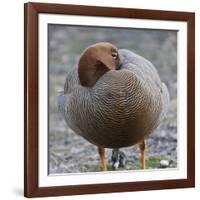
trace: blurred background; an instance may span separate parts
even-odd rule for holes
[[[154,64],[162,80],[168,87],[170,95],[170,106],[166,117],[161,124],[150,136],[148,139],[147,169],[153,169],[165,167],[172,168],[177,167],[177,31],[141,29],[136,29],[92,27],[86,27],[48,24],[48,47],[49,81],[49,149],[49,174],[60,173],[93,172],[101,170],[101,165],[96,147],[77,135],[68,127],[57,108],[57,92],[63,90],[67,71],[76,64],[79,56],[84,49],[93,43],[102,42],[108,42],[112,43],[119,48],[123,48],[128,49],[146,58]],[[132,170],[140,168],[139,153],[138,145],[120,149],[126,154],[126,163],[125,167],[116,170]],[[111,166],[111,159],[112,149],[106,149],[106,155],[108,163],[108,169],[113,170]]]

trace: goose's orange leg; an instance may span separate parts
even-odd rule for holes
[[[107,169],[106,162],[105,153],[105,149],[103,147],[99,146],[98,145],[98,150],[100,157],[102,165],[102,171],[106,171]]]
[[[143,143],[140,143],[139,148],[140,146],[141,160],[141,169],[145,169],[146,167],[146,158],[147,144],[147,140],[146,139],[141,142]]]

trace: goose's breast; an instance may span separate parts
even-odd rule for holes
[[[72,127],[79,134],[94,144],[101,145],[108,148],[131,146],[141,140],[146,134],[151,132],[159,116],[160,105],[158,101],[160,97],[156,90],[152,95],[147,84],[134,74],[127,70],[121,70],[119,71],[111,71],[101,78],[92,89],[86,89],[80,88],[75,91],[70,101],[70,105],[68,110],[69,114],[69,120]]]

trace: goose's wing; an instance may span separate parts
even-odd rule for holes
[[[58,105],[58,109],[60,113],[61,113],[64,117],[66,113],[65,111],[66,107],[72,92],[79,84],[78,74],[77,69],[78,68],[74,67],[67,73],[66,79],[64,87],[64,91],[62,91],[58,92],[57,101]]]
[[[158,73],[156,69],[152,63],[143,57],[134,53],[131,51],[124,49],[120,49],[119,51],[122,57],[123,61],[124,65],[123,63],[124,68],[134,72],[135,74],[135,72],[139,73],[141,78],[142,78],[146,81],[148,81],[154,84],[160,90],[162,102],[162,110],[157,124],[159,125],[164,118],[167,112],[169,105],[170,99],[168,90],[165,84],[161,81]]]
[[[158,123],[159,125],[161,122],[165,117],[167,113],[169,107],[170,99],[169,93],[167,88],[165,84],[166,83],[162,83],[162,88],[161,92],[162,100],[162,111],[159,118]]]
[[[119,52],[122,57],[122,60],[124,68],[139,74],[142,79],[143,77],[144,81],[148,81],[155,83],[157,87],[161,88],[162,84],[158,73],[156,69],[152,63],[143,57],[132,52],[132,51],[125,49],[120,49]]]
[[[80,85],[80,82],[78,76],[78,69],[77,67],[73,67],[67,74],[65,83],[64,88],[64,93],[66,94],[70,94],[76,87]]]

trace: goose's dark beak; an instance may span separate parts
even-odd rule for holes
[[[116,69],[116,70],[120,70],[122,65],[122,62],[120,61]]]
[[[123,64],[123,57],[124,56],[120,55],[120,60],[118,65],[116,69],[116,70],[120,70]]]

